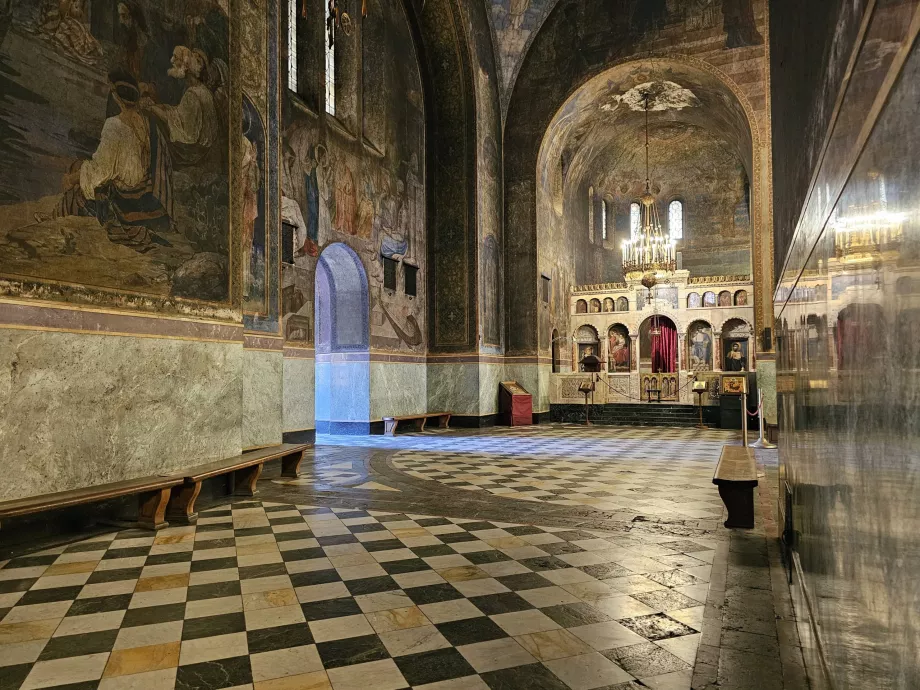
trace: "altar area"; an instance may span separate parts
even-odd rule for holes
[[[579,362],[588,354],[594,354],[602,361],[600,378],[589,401],[596,406],[615,403],[648,404],[650,390],[652,404],[661,403],[696,405],[699,401],[690,388],[693,380],[705,381],[707,385],[701,401],[704,406],[719,405],[719,380],[723,371],[756,371],[757,343],[754,334],[753,281],[746,275],[691,277],[688,270],[674,272],[668,281],[649,290],[637,279],[621,283],[575,286],[569,296],[570,335],[554,337],[550,401],[552,405],[584,404],[586,398],[580,387],[598,376],[585,372]]]

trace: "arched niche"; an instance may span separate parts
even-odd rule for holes
[[[590,300],[589,311],[591,313],[601,313],[601,303],[599,299],[595,298]]]
[[[600,342],[597,330],[592,325],[581,325],[575,332],[574,337],[574,348],[575,366],[577,371],[583,371],[583,367],[580,363],[583,358],[590,354],[600,357]]]
[[[552,334],[551,353],[552,351],[552,373],[558,373],[561,371],[561,357],[559,333],[557,329],[553,329]]]
[[[629,302],[627,297],[622,296],[617,299],[617,312],[629,312]]]
[[[692,292],[687,295],[687,308],[698,308],[702,306],[702,302],[700,294],[696,292]]]
[[[639,337],[640,371],[655,373],[670,373],[678,371],[678,329],[673,320],[667,316],[655,314],[645,319],[639,326]]]
[[[584,314],[588,313],[588,305],[587,301],[583,299],[576,300],[576,314]]]
[[[692,322],[688,328],[687,337],[687,350],[688,354],[687,369],[696,372],[712,371],[715,350],[714,345],[713,329],[709,322],[702,320],[697,320]]]
[[[604,299],[603,304],[603,310],[605,313],[614,312],[615,310],[615,303],[613,299],[608,297]]]

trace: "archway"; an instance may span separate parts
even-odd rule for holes
[[[365,434],[369,433],[370,417],[369,337],[368,284],[365,270],[357,254],[344,243],[332,243],[322,252],[317,263],[315,283],[316,345],[315,390],[316,429],[318,433]]]
[[[674,323],[669,317],[655,314],[645,319],[640,326],[639,333],[640,371],[649,371],[653,373],[673,373],[678,370],[677,329]]]

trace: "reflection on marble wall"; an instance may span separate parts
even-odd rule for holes
[[[359,361],[330,360],[329,356],[318,357],[315,367],[316,387],[316,396],[315,401],[317,433],[335,432],[335,424],[344,422],[346,426],[337,431],[344,433],[368,433],[370,417],[370,404],[369,400],[370,378],[369,363],[366,358]]]
[[[836,689],[920,687],[920,622],[916,615],[920,586],[915,574],[920,568],[920,468],[917,461],[920,427],[920,286],[920,141],[916,126],[916,105],[920,92],[920,50],[903,51],[907,62],[899,64],[899,49],[914,42],[910,19],[920,7],[916,0],[905,0],[876,6],[837,120],[789,251],[776,295],[778,417],[780,421],[781,481],[791,490],[791,526],[794,531],[795,590],[801,601],[809,598],[820,643]],[[825,287],[840,279],[847,286],[834,294]],[[805,648],[808,664],[820,669],[819,660]]]
[[[280,443],[282,435],[282,374],[283,364],[281,351],[273,352],[258,350],[243,350],[243,381],[242,448],[250,448],[264,446]]]
[[[432,411],[448,411],[455,415],[469,415],[478,416],[480,407],[479,398],[479,365],[474,362],[461,362],[441,363],[428,363],[427,373],[428,409]]]
[[[311,430],[315,428],[314,402],[314,360],[312,359],[285,356],[283,362],[283,380],[282,423],[284,432]]]
[[[201,463],[237,454],[240,448],[242,344],[2,329],[0,333],[0,474],[6,478],[0,490],[0,501],[168,472],[186,466],[190,458]]]

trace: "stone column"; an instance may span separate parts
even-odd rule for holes
[[[714,370],[718,371],[722,370],[722,351],[721,332],[713,332],[714,351],[713,354],[713,364]]]
[[[687,364],[687,356],[685,351],[686,341],[685,343],[686,336],[682,333],[678,333],[677,338],[677,373],[684,371]]]

